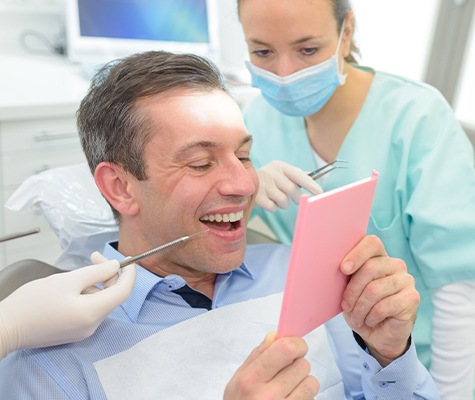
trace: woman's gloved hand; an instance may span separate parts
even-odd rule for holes
[[[23,285],[0,303],[0,360],[10,352],[18,349],[48,346],[82,340],[92,334],[107,315],[130,296],[135,282],[136,268],[134,264],[128,266],[122,269],[122,273],[118,276],[119,262],[115,260],[109,261],[99,253],[94,253],[91,258],[93,265],[35,280]],[[95,285],[99,283],[103,283],[103,290]]]
[[[322,188],[304,171],[287,163],[280,161],[273,161],[258,169],[257,172],[259,179],[259,188],[255,204],[269,211],[274,212],[279,208],[284,209],[288,208],[289,204],[289,197],[294,203],[299,204],[301,193],[301,187],[316,195],[323,192]]]

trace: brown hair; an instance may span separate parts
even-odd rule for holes
[[[147,179],[145,163],[142,156],[144,147],[152,134],[151,124],[138,106],[139,99],[168,91],[178,87],[202,91],[222,90],[227,92],[222,75],[212,62],[202,57],[191,54],[177,54],[161,51],[151,51],[133,55],[126,58],[110,62],[97,72],[92,81],[88,93],[82,101],[77,114],[77,123],[80,140],[90,168],[93,173],[99,163],[106,161],[118,164],[139,180]]]

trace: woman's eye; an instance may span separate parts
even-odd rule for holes
[[[262,49],[260,50],[254,50],[250,53],[253,55],[256,55],[258,57],[265,57],[269,55],[270,53],[270,51],[266,49]]]
[[[305,55],[307,56],[311,55],[314,55],[318,50],[319,49],[315,47],[312,47],[308,48],[304,48],[300,51]]]

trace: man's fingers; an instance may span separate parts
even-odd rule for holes
[[[393,318],[405,322],[414,320],[417,309],[420,299],[418,292],[408,288],[394,295],[386,297],[375,305],[368,314],[364,320],[365,324],[372,328],[375,327],[387,318]]]
[[[311,367],[309,362],[303,358],[298,358],[291,364],[280,371],[274,378],[275,383],[277,387],[279,395],[287,398],[292,395],[295,396],[297,393],[301,396],[305,391],[308,395],[313,394],[308,384],[310,382],[304,382],[309,376]],[[300,399],[308,397],[298,397]]]
[[[342,303],[342,307],[345,312],[351,312],[353,318],[361,324],[373,306],[384,298],[399,292],[412,283],[408,281],[414,278],[407,274],[407,268],[403,260],[381,257],[366,262],[365,266],[352,275],[348,284],[343,294]]]
[[[267,349],[262,352],[260,356],[256,358],[252,364],[252,368],[254,368],[259,381],[266,382],[270,381],[277,373],[293,363],[297,359],[305,356],[309,348],[303,339],[295,337],[289,337],[280,339],[274,341]]]
[[[343,294],[342,303],[342,307],[344,311],[351,311],[369,285],[371,285],[366,294],[368,296],[368,300],[377,295],[378,285],[383,285],[382,280],[395,273],[394,259],[379,257],[367,261],[364,266],[364,268],[359,269],[351,276]]]
[[[251,353],[246,359],[239,369],[243,369],[250,365],[255,360],[276,340],[276,332],[269,332],[265,337],[263,342],[251,352]]]
[[[318,392],[319,384],[315,378],[309,377],[310,365],[304,358],[308,350],[307,344],[303,339],[296,337],[289,337],[276,339],[276,333],[270,333],[260,345],[256,347],[243,364],[236,372],[226,387],[224,399],[245,398],[260,398],[263,393],[269,398],[281,399],[285,398],[294,399],[313,399]]]
[[[290,400],[313,400],[318,393],[320,388],[320,384],[318,380],[313,376],[309,375],[302,381],[300,383],[292,392],[287,398]]]
[[[370,235],[364,237],[343,259],[340,267],[343,273],[350,275],[357,271],[359,269],[370,259],[376,257],[387,257],[387,254],[381,240],[376,236]]]

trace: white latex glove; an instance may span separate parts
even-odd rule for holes
[[[323,192],[322,188],[304,171],[287,163],[280,161],[272,161],[259,169],[257,172],[259,179],[259,188],[256,200],[256,205],[261,207],[268,211],[275,212],[278,208],[285,209],[289,207],[289,197],[294,203],[299,204],[301,194],[302,196],[301,187],[315,195],[319,194]]]
[[[20,287],[0,303],[0,360],[10,352],[18,349],[48,346],[82,340],[92,334],[97,328],[100,323],[110,312],[128,298],[131,293],[135,280],[136,271],[134,263],[122,269],[122,273],[118,276],[119,263],[115,260],[109,261],[98,253],[94,253],[91,257],[93,263],[97,264],[81,268],[68,272],[55,274],[44,278],[32,281]],[[104,289],[94,286],[104,281]]]

